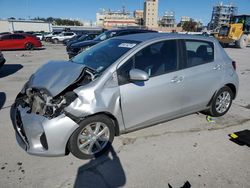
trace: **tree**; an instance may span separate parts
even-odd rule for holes
[[[187,21],[189,22],[185,22],[182,27],[183,29],[184,30],[189,32],[193,32],[197,31],[197,23],[193,21]]]

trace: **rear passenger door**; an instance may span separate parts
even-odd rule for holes
[[[183,100],[183,108],[184,112],[189,112],[204,109],[209,102],[213,95],[219,87],[222,79],[222,65],[215,62],[215,56],[214,43],[200,40],[182,40],[181,42],[183,50],[182,67],[183,82],[184,86],[183,91],[184,91]]]
[[[25,39],[24,41],[25,37],[23,35],[15,34],[14,35],[13,33],[11,42],[12,44],[12,48],[24,48],[25,46]]]

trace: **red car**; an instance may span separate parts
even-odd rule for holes
[[[0,35],[0,50],[18,49],[21,49],[32,50],[35,48],[41,47],[42,45],[39,39],[32,35],[26,34],[3,34],[5,35]]]

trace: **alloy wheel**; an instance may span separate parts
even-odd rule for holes
[[[97,153],[101,151],[107,145],[109,141],[110,133],[108,126],[104,123],[100,122],[96,122],[89,124],[83,128],[81,132],[79,133],[77,141],[78,147],[81,152],[88,155],[92,155]]]
[[[225,112],[229,107],[231,102],[231,97],[229,92],[227,91],[222,92],[219,96],[218,96],[216,100],[216,104],[215,107],[217,112],[221,114]]]

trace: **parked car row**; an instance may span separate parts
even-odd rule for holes
[[[115,37],[126,35],[141,33],[153,33],[157,32],[152,30],[134,29],[116,29],[112,30],[106,31],[98,36],[92,40],[79,40],[69,43],[66,48],[69,58],[70,59],[79,53],[91,47],[92,46],[97,44],[105,40]]]
[[[38,48],[42,46],[41,41],[34,35],[23,33],[19,33],[21,34],[15,33],[17,34],[4,34],[0,35],[0,50],[4,50],[19,49],[33,50],[34,48]]]
[[[87,33],[89,34],[78,35],[70,39],[65,39],[63,42],[63,44],[67,46],[77,42],[87,41],[88,40],[92,40],[98,36],[100,34],[94,33]]]

